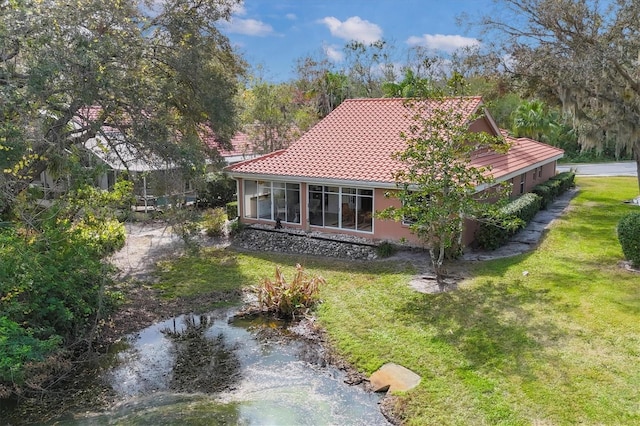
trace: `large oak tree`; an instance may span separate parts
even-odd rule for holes
[[[10,209],[13,198],[46,168],[64,170],[69,154],[98,133],[110,144],[116,135],[138,152],[151,152],[163,159],[192,169],[203,161],[203,145],[200,140],[202,126],[209,126],[222,142],[229,140],[236,129],[235,95],[237,88],[237,76],[243,71],[244,65],[216,26],[220,20],[228,18],[237,0],[167,0],[162,2],[127,0],[110,1],[86,0],[72,2],[57,0],[1,0],[0,5],[0,148],[3,154],[0,159],[0,212]]]
[[[532,87],[559,100],[573,121],[583,148],[600,148],[609,140],[615,141],[617,149],[632,152],[640,170],[640,2],[633,0],[495,0],[499,7],[496,12],[484,18],[483,23],[492,36],[486,38],[498,41],[505,49],[514,72]]]

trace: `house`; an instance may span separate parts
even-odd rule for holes
[[[209,130],[202,133],[202,138],[207,147],[218,152],[223,161],[228,165],[234,164],[238,162],[258,157],[254,144],[247,133],[239,131],[231,139],[229,148],[223,147],[216,139],[212,132]]]
[[[400,161],[393,159],[392,154],[405,150],[405,142],[400,136],[413,122],[405,99],[353,99],[347,100],[286,149],[226,167],[227,173],[238,181],[239,216],[244,223],[274,224],[278,218],[284,227],[334,234],[349,234],[373,240],[407,241],[416,244],[420,243],[406,225],[399,222],[377,219],[373,213],[400,202],[396,199],[384,197],[385,192],[397,189],[393,174],[405,166]],[[530,139],[512,138],[498,128],[489,114],[485,112],[481,118],[469,123],[470,131],[481,131],[506,138],[513,145],[507,154],[484,152],[473,156],[472,165],[480,167],[492,166],[492,176],[499,182],[510,182],[514,196],[525,192],[556,174],[556,161],[564,155],[562,150]],[[468,97],[428,102],[427,114],[437,108],[455,106],[468,121],[483,108],[482,98],[478,97]],[[468,226],[463,239],[466,245],[473,240],[473,226]]]
[[[83,166],[89,169],[101,168],[104,172],[95,178],[95,187],[105,190],[111,189],[120,175],[126,174],[127,178],[134,182],[134,193],[136,197],[136,205],[131,207],[137,210],[147,211],[168,206],[173,203],[186,204],[194,203],[197,197],[191,181],[185,179],[182,172],[177,165],[161,158],[152,152],[142,150],[127,142],[119,130],[104,124],[95,135],[84,143],[79,152]],[[222,146],[209,127],[203,125],[200,134],[203,143],[210,149],[219,153],[218,161],[208,161],[211,170],[220,170],[220,163],[227,165],[240,161],[257,157],[247,133],[237,132],[232,139],[228,150]],[[67,177],[57,177],[47,169],[33,182],[33,186],[41,188],[47,201],[67,191],[70,185]],[[98,107],[88,107],[80,110],[72,122],[79,133],[85,132],[90,123],[99,121],[102,109]]]

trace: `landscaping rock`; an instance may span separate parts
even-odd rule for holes
[[[387,363],[371,375],[370,380],[371,387],[374,392],[384,392],[407,391],[417,386],[421,380],[420,376],[406,368],[394,363]]]
[[[376,247],[368,240],[351,236],[341,235],[327,236],[326,234],[308,233],[299,230],[289,229],[276,230],[255,225],[242,231],[232,242],[235,246],[254,251],[263,251],[331,257],[354,260],[372,260],[377,258]]]

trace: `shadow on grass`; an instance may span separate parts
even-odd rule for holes
[[[527,380],[535,380],[534,373],[529,360],[543,357],[543,340],[553,336],[559,336],[561,332],[553,323],[541,321],[531,312],[532,306],[550,303],[550,298],[545,290],[530,289],[519,281],[508,283],[489,280],[484,283],[470,288],[463,288],[453,292],[418,296],[409,301],[401,309],[400,317],[412,323],[422,324],[426,328],[435,329],[434,343],[443,343],[453,348],[463,355],[467,362],[466,368],[474,370],[481,369],[497,369],[506,374],[516,374]]]
[[[312,255],[259,251],[250,251],[233,247],[229,247],[224,249],[230,253],[241,254],[276,264],[293,267],[297,264],[301,265],[306,269],[321,269],[334,272],[369,272],[373,273],[396,272],[414,272],[415,268],[410,261],[387,260],[383,259],[373,261],[369,260],[362,260],[344,259]]]

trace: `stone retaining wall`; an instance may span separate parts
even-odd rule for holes
[[[266,251],[297,254],[304,254],[358,260],[372,260],[377,258],[376,247],[368,240],[356,237],[340,235],[332,236],[316,233],[308,233],[297,230],[276,230],[272,228],[260,227],[255,225],[245,229],[233,239],[233,245],[242,248],[255,251]]]

